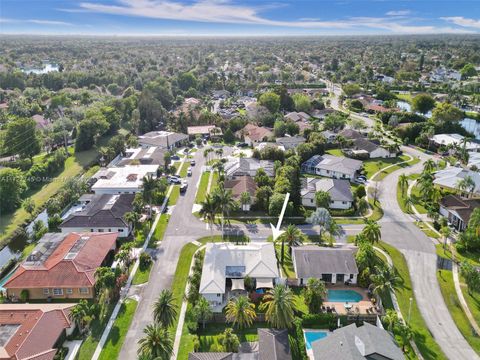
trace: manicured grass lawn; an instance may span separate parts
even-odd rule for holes
[[[285,246],[284,253],[284,264],[280,264],[281,256],[281,243],[277,243],[279,244],[275,244],[275,249],[278,263],[281,269],[283,276],[289,278],[296,278],[296,275],[294,269],[292,260],[287,246]]]
[[[414,203],[414,205],[417,211],[421,214],[426,214],[427,212],[423,204],[423,202],[421,199],[421,192],[419,188],[418,184],[415,184],[412,189],[411,194],[412,199]]]
[[[218,184],[219,175],[218,172],[215,171],[212,176],[212,180],[210,188],[209,193],[212,193],[217,186]]]
[[[380,165],[375,172],[375,164],[369,165],[368,166],[373,169],[368,170],[368,174],[367,177],[369,178],[379,170],[385,167],[394,164],[398,164],[380,172],[373,180],[379,181],[381,180],[391,173],[399,169],[411,166],[419,162],[419,158],[413,158],[410,162],[408,156],[404,155],[393,159],[383,159],[380,163],[381,167]],[[393,160],[390,163],[389,160]],[[370,175],[370,171],[374,171],[371,173]]]
[[[330,154],[334,156],[338,156],[339,157],[344,156],[341,150],[342,149],[331,149],[326,151],[327,154]]]
[[[402,156],[394,158],[382,159],[384,158],[377,159],[373,159],[367,160],[363,162],[363,166],[365,174],[369,180],[376,172],[377,172],[383,168],[390,165],[400,162],[408,160],[408,156],[403,155]]]
[[[27,192],[26,197],[30,197],[35,202],[36,208],[43,206],[47,200],[54,196],[64,184],[66,179],[69,179],[80,175],[86,167],[94,161],[97,155],[97,151],[92,149],[87,151],[76,153],[68,158],[65,162],[63,170],[59,173],[55,175],[56,180],[48,183],[32,192]],[[0,217],[0,244],[13,233],[13,231],[17,228],[29,218],[28,214],[24,209],[20,207],[15,212],[7,214],[2,214]]]
[[[169,222],[170,215],[166,214],[162,214],[158,222],[154,232],[151,238],[149,243],[149,247],[154,248],[158,242],[162,241],[163,239],[164,234],[168,225],[168,220]]]
[[[467,303],[467,305],[471,312],[476,322],[476,323],[480,325],[480,294],[475,292],[474,292],[470,295],[468,292],[468,290],[464,280],[460,275],[461,288],[464,298]]]
[[[362,224],[364,223],[363,219],[360,218],[356,219],[341,218],[337,218],[333,217],[334,218],[336,223],[339,224]]]
[[[117,359],[122,346],[129,327],[133,318],[136,308],[138,304],[136,300],[128,299],[121,305],[118,316],[114,323],[113,327],[111,329],[104,347],[100,355],[99,359],[104,360]]]
[[[383,242],[379,246],[389,254],[401,279],[400,284],[395,290],[395,292],[402,314],[407,315],[409,311],[410,298],[413,299],[411,311],[411,318],[410,325],[414,334],[413,338],[422,355],[426,360],[431,359],[447,359],[429,331],[419,310],[413,291],[407,264],[403,255],[395,248]]]
[[[172,191],[169,198],[168,203],[169,206],[175,205],[179,197],[180,193],[180,186],[178,185],[171,185],[173,186]]]
[[[197,191],[195,201],[195,203],[199,204],[204,201],[207,193],[207,188],[210,175],[210,172],[203,172],[201,176],[201,177]]]
[[[187,176],[187,172],[190,165],[191,164],[187,161],[185,161],[182,166],[180,172],[180,174],[178,174],[182,177],[186,177]]]
[[[367,218],[376,221],[380,220],[383,216],[383,210],[382,210],[380,202],[378,200],[375,205],[373,198],[370,196],[369,195],[368,200],[370,205],[373,211],[371,216]],[[363,223],[363,219],[362,221],[359,223]]]
[[[437,277],[444,300],[451,315],[457,327],[473,349],[478,353],[480,353],[480,337],[473,335],[472,329],[468,320],[461,306],[455,290],[452,272],[447,270],[439,270],[437,273]]]
[[[137,270],[132,281],[132,284],[135,285],[142,284],[148,282],[152,266],[152,264],[150,264],[147,269],[141,270],[139,267]]]
[[[439,239],[441,236],[429,228],[425,223],[421,222],[416,222],[418,223],[415,223],[417,227],[419,227],[427,236],[435,239]],[[430,222],[429,224],[432,225],[434,224]]]
[[[407,101],[405,102],[411,103],[413,98],[411,94],[409,93],[405,94],[396,94],[396,97],[400,100]]]
[[[83,341],[78,353],[76,360],[91,360],[97,346],[100,338],[103,332],[105,326],[109,319],[115,305],[116,304],[110,304],[106,316],[102,319],[94,319],[91,324],[91,334]]]

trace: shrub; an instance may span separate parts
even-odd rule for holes
[[[23,289],[20,293],[20,300],[23,302],[27,302],[29,299],[29,291],[27,289]]]
[[[302,321],[302,326],[304,327],[325,328],[334,329],[336,326],[336,316],[331,313],[319,313],[317,314],[307,314],[303,316]]]
[[[139,262],[139,267],[141,271],[145,271],[152,263],[152,258],[148,253],[144,252],[143,251],[140,255]]]

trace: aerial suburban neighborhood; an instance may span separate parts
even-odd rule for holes
[[[480,359],[480,14],[471,1],[432,1],[286,2],[121,0],[86,2],[21,0],[1,3],[0,43],[0,360],[321,360]]]

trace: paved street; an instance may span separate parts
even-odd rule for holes
[[[416,300],[421,313],[430,331],[438,344],[449,359],[475,359],[479,358],[459,331],[452,319],[443,299],[436,276],[436,256],[434,244],[412,221],[410,217],[402,212],[396,200],[396,192],[398,177],[403,173],[409,174],[421,172],[423,167],[421,163],[430,157],[424,153],[408,148],[403,149],[413,156],[420,156],[422,161],[414,166],[399,170],[386,177],[382,182],[382,192],[380,199],[384,212],[384,216],[381,221],[382,229],[382,240],[398,248],[405,256],[410,273]]]

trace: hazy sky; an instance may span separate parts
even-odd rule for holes
[[[480,0],[461,1],[439,0],[305,0],[262,0],[258,1],[224,0],[91,0],[80,1],[67,0],[0,0],[0,33],[55,34],[148,35],[314,35],[341,34],[427,34],[450,33],[480,33]]]

